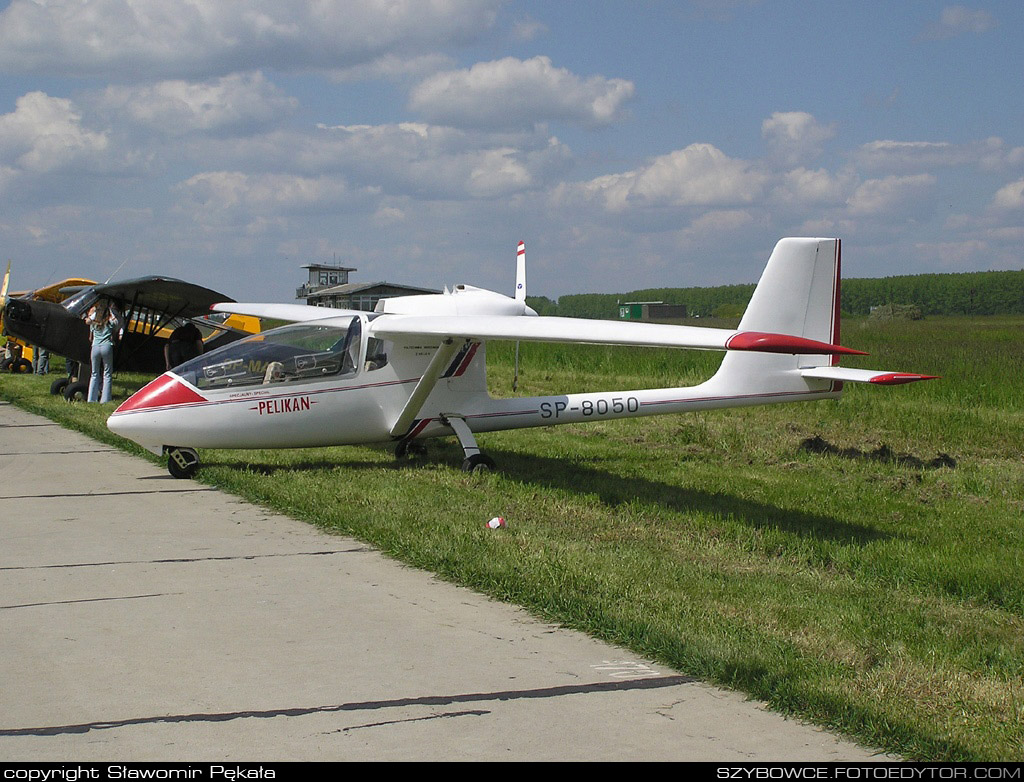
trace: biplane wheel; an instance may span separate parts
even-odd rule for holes
[[[168,457],[168,468],[169,472],[174,478],[181,479],[187,479],[193,477],[197,471],[200,465],[198,454],[194,449],[186,448],[172,447],[167,449]]]
[[[53,381],[50,387],[50,395],[62,395],[70,380],[64,376]]]
[[[87,398],[88,390],[88,382],[82,381],[75,381],[67,384],[62,393],[64,397],[67,401],[83,401]]]
[[[462,465],[462,470],[470,473],[489,472],[496,470],[496,464],[491,458],[482,453],[477,453],[466,458]]]

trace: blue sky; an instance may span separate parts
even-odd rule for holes
[[[160,273],[196,281],[242,300],[290,301],[309,262],[335,262],[358,268],[354,281],[388,280],[432,288],[463,282],[511,292],[516,242],[527,241],[531,294],[555,297],[575,292],[621,292],[646,287],[754,282],[777,238],[789,235],[838,236],[844,240],[844,274],[849,277],[1024,268],[1024,3],[735,0],[504,2],[497,0],[14,0],[0,5],[0,257],[13,260],[13,288],[35,287],[67,276],[122,277]]]

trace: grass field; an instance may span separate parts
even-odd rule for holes
[[[690,675],[747,692],[780,709],[911,759],[1020,760],[1024,755],[1024,394],[1021,390],[1023,318],[950,319],[879,324],[857,319],[845,322],[842,343],[873,354],[844,364],[943,375],[941,380],[894,388],[848,387],[842,400],[486,434],[480,444],[500,464],[498,474],[470,475],[460,472],[461,451],[454,442],[439,442],[424,460],[398,463],[384,451],[366,448],[277,451],[204,451],[200,479],[331,530],[360,537],[398,559],[636,651]],[[696,383],[713,373],[721,356],[712,353],[523,345],[520,395]],[[132,448],[104,429],[112,405],[72,405],[47,395],[48,380],[26,376],[2,376],[0,395],[102,439]],[[490,345],[492,393],[511,394],[512,346]],[[821,454],[800,446],[814,436],[834,447]],[[121,397],[143,379],[124,376],[114,386]],[[490,532],[483,523],[496,514],[507,518],[508,528]]]

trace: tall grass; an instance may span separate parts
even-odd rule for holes
[[[502,471],[472,477],[458,470],[462,452],[452,443],[438,444],[424,461],[396,462],[386,452],[365,448],[276,451],[204,451],[201,479],[335,531],[356,536],[411,564],[629,648],[688,674],[743,690],[781,709],[913,759],[1020,760],[1024,739],[1024,420],[1018,376],[1024,318],[877,323],[855,321],[845,324],[843,343],[874,354],[850,364],[942,375],[944,379],[888,389],[849,385],[843,400],[495,433],[480,440]],[[713,373],[721,357],[713,353],[523,345],[520,395],[697,383]],[[37,378],[3,377],[0,394],[107,438],[101,406],[72,406],[50,399]],[[511,395],[513,347],[489,345],[492,393]],[[809,453],[800,443],[817,435],[847,453]],[[482,522],[498,513],[508,519],[508,528],[491,532]],[[915,466],[946,453],[956,467]],[[880,459],[880,445],[919,460]]]

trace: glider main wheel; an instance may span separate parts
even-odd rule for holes
[[[395,455],[397,459],[409,458],[418,456],[422,456],[426,454],[426,446],[421,442],[415,441],[403,440],[398,443],[395,449]]]
[[[173,447],[167,449],[168,457],[168,468],[169,472],[174,478],[181,479],[193,478],[200,465],[200,461],[197,453],[194,449],[186,448]]]
[[[88,393],[88,381],[76,381],[67,383],[62,393],[64,397],[67,401],[85,401]]]
[[[477,453],[466,458],[462,465],[462,470],[468,472],[473,473],[490,472],[496,470],[496,464],[491,458],[482,453]]]
[[[70,380],[64,376],[53,381],[50,387],[50,395],[62,395]]]

